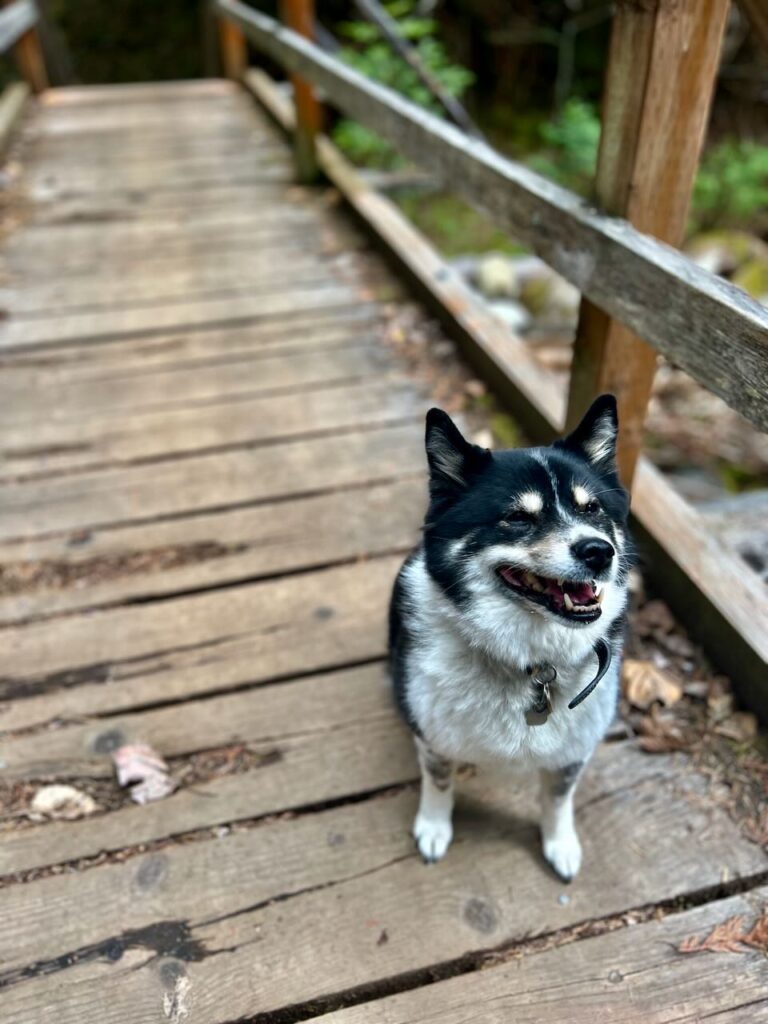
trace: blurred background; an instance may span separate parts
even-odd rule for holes
[[[604,0],[394,0],[384,5],[435,80],[463,104],[472,120],[494,147],[590,199],[600,134],[599,107],[606,64],[612,5]],[[738,5],[732,4],[706,143],[695,186],[684,249],[702,266],[731,280],[761,302],[768,302],[768,45]],[[579,300],[578,292],[466,204],[406,164],[388,144],[365,127],[338,116],[328,127],[335,142],[353,162],[367,170],[510,327],[527,338],[544,364],[556,373],[567,374]],[[754,568],[768,575],[768,540],[760,524],[768,518],[768,439],[680,371],[661,364],[648,417],[647,451],[689,500],[706,506],[728,531],[731,513],[730,497],[751,494],[752,514],[741,500],[735,541]],[[206,74],[202,8],[195,1],[175,0],[154,4],[132,0],[106,5],[100,0],[45,0],[45,46],[53,84],[119,82],[189,78]],[[358,69],[439,114],[441,106],[352,0],[328,0],[318,5],[318,43]],[[498,414],[494,420],[499,441],[510,445],[519,439],[513,422]],[[276,3],[253,5],[275,15]],[[480,394],[468,402],[491,401]]]

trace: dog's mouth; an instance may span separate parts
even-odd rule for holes
[[[503,564],[497,570],[497,574],[506,587],[535,604],[539,605],[572,622],[589,623],[596,621],[602,614],[601,604],[605,593],[595,581],[575,581],[545,577],[526,570]]]

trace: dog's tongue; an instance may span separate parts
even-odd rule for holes
[[[593,584],[585,582],[583,583],[577,583],[565,582],[564,589],[569,595],[575,604],[584,604],[586,605],[594,603],[596,599],[596,593]]]

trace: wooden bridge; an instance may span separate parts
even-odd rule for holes
[[[0,113],[14,128],[6,166],[0,347],[2,646],[0,725],[4,815],[0,847],[0,1020],[5,1024],[251,1024],[317,1019],[340,1024],[425,1022],[768,1021],[768,967],[759,948],[683,955],[680,944],[740,915],[749,924],[768,902],[768,862],[685,754],[648,756],[619,731],[602,747],[579,792],[586,867],[573,887],[558,883],[539,856],[534,792],[467,777],[459,804],[456,843],[443,864],[425,868],[409,839],[417,773],[410,742],[392,709],[383,663],[385,609],[393,574],[416,535],[424,501],[422,419],[426,398],[381,333],[386,310],[358,230],[327,188],[297,187],[289,146],[267,113],[287,125],[293,116],[284,96],[262,74],[244,73],[242,28],[275,56],[327,64],[308,42],[233,3],[221,3],[228,66],[249,88],[220,79],[172,84],[45,89],[29,23],[21,20],[22,64],[41,94],[22,107],[19,90],[6,95]],[[533,432],[551,430],[565,414],[563,398],[518,342],[503,336],[387,202],[363,183],[324,139],[312,139],[311,113],[299,151],[305,173],[314,158],[427,294],[503,396],[514,395]],[[746,364],[712,373],[726,393],[764,357],[766,314],[668,251],[595,213],[558,212],[602,263],[627,250],[666,281],[668,316],[687,308],[693,357],[666,330],[598,273],[595,287],[616,315],[646,317],[645,334],[695,367],[706,366],[707,331],[742,325],[735,343]],[[634,489],[639,524],[661,559],[667,521],[679,595],[728,637],[758,704],[766,603],[730,554],[702,535],[700,521],[641,460]],[[178,789],[160,801],[138,806],[113,784],[112,752],[133,742],[149,744],[168,761]],[[73,820],[29,820],[30,795],[49,782],[68,784],[97,805]],[[471,162],[475,188],[510,173],[506,162],[482,150]],[[387,102],[393,131],[414,113],[356,82],[355,102]],[[755,419],[765,415],[764,363],[743,401]],[[560,194],[537,197],[542,235]],[[456,140],[444,125],[434,139],[442,160]],[[712,567],[726,591],[713,596]]]

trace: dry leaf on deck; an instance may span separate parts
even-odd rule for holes
[[[111,755],[116,768],[118,785],[123,786],[131,784],[130,795],[135,802],[142,804],[161,799],[175,790],[176,782],[169,776],[167,763],[147,744],[126,744],[113,751]]]
[[[80,791],[69,785],[57,784],[45,786],[38,790],[31,802],[29,816],[32,820],[46,818],[72,820],[92,814],[100,808],[89,794]]]
[[[667,706],[675,705],[682,695],[682,686],[678,681],[657,667],[652,662],[626,658],[623,667],[622,677],[624,694],[629,702],[635,707],[641,710],[647,710],[655,701]]]
[[[745,931],[743,916],[735,916],[718,925],[703,940],[692,936],[685,938],[678,948],[681,953],[692,953],[705,951],[738,953],[746,951],[747,947],[753,947],[764,951],[768,950],[768,908],[766,908],[751,927],[749,931]]]

